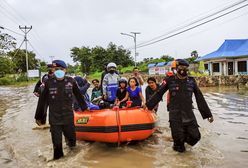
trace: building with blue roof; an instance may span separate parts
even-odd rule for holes
[[[225,40],[225,41],[217,50],[197,59],[196,61],[204,61],[204,65],[205,69],[209,71],[210,75],[248,75],[248,39],[232,39],[230,40]]]
[[[161,62],[157,63],[149,64],[148,63],[149,75],[165,75],[168,70],[167,66],[167,62]]]

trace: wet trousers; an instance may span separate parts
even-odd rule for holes
[[[76,144],[76,139],[75,128],[74,124],[69,124],[71,125],[51,125],[50,128],[51,135],[53,144],[54,154],[54,159],[58,159],[63,156],[64,156],[63,152],[62,141],[62,134],[64,134],[66,140],[69,147],[74,147]]]
[[[183,123],[170,121],[170,124],[172,136],[174,143],[174,147],[173,145],[174,150],[181,152],[185,151],[184,143],[187,143],[192,146],[194,145],[200,140],[201,136],[200,131],[199,133],[198,125],[196,122],[196,121],[190,123],[184,124]]]
[[[46,124],[47,112],[48,107],[48,103],[46,103],[43,108],[45,108],[42,110],[44,110],[42,114],[37,114],[36,112],[35,117],[36,120],[40,120],[41,124]],[[40,101],[40,97],[39,100],[37,101]]]

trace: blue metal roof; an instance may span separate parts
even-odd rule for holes
[[[150,63],[152,64],[148,64],[148,68],[151,68],[156,66],[156,63]]]
[[[225,41],[219,48],[219,49],[202,57],[197,59],[196,61],[209,60],[219,58],[233,57],[237,57],[248,56],[248,39],[238,39],[234,40],[225,40]]]
[[[161,67],[166,65],[168,63],[166,62],[159,62],[161,63],[157,63],[156,67]]]

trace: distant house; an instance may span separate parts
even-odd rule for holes
[[[165,62],[162,62],[158,63],[148,64],[149,74],[150,75],[165,75],[165,74],[167,71],[166,67],[167,63]]]
[[[149,75],[154,75],[155,73],[156,63],[150,63],[152,64],[148,64],[148,71]]]
[[[218,76],[221,75],[248,75],[248,39],[234,39],[232,40],[225,40],[225,41],[219,48],[219,49],[215,51],[197,59],[196,61],[204,61],[204,64],[205,70],[208,70],[210,75]]]

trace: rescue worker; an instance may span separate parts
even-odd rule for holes
[[[171,63],[171,66],[170,71],[167,72],[166,75],[168,77],[176,75],[176,62],[174,59]],[[168,91],[166,96],[167,104],[167,111],[169,111],[170,96],[169,91]]]
[[[44,105],[48,102],[49,106],[49,117],[50,129],[52,140],[54,152],[54,159],[58,159],[63,157],[62,138],[62,133],[67,140],[67,144],[71,149],[76,145],[76,141],[74,121],[74,114],[72,109],[73,99],[74,94],[79,104],[81,109],[83,110],[87,109],[87,106],[82,95],[81,96],[80,91],[77,86],[76,82],[73,78],[65,76],[66,69],[67,67],[64,61],[60,60],[54,60],[53,63],[54,69],[55,67],[54,77],[49,79],[45,82],[45,86],[44,90],[41,94],[40,100],[36,111],[37,114],[43,113],[43,109]],[[36,120],[40,120],[37,117]]]
[[[169,112],[169,119],[173,141],[174,141],[173,150],[180,152],[184,152],[185,148],[184,144],[187,143],[192,146],[196,144],[200,139],[201,137],[196,119],[192,109],[192,96],[194,92],[198,108],[201,114],[203,119],[208,119],[209,123],[213,122],[213,117],[211,112],[202,94],[202,93],[198,87],[194,78],[188,76],[188,67],[189,65],[187,61],[182,59],[176,59],[177,64],[176,68],[177,72],[176,75],[166,78],[160,87],[160,89],[147,101],[146,105],[149,110],[152,110],[162,98],[163,94],[168,90],[170,95]]]
[[[77,84],[79,89],[82,96],[84,96],[84,98],[87,104],[91,103],[90,102],[89,96],[87,92],[87,91],[90,86],[90,84],[86,79],[79,76],[75,76],[74,78]],[[73,98],[73,107],[75,111],[83,111],[80,108],[80,107],[77,100],[76,99],[74,95]]]
[[[39,97],[40,94],[42,90],[42,86],[44,89],[43,85],[44,87],[43,83],[44,84],[46,80],[53,76],[54,68],[53,69],[52,64],[47,64],[48,73],[42,76],[41,80],[39,80],[36,84],[33,92],[35,96]]]
[[[109,64],[105,63],[104,66],[104,70],[101,75],[101,81],[100,82],[101,92],[103,91],[102,87],[103,89],[102,83],[103,85],[103,80],[105,76],[108,72],[107,65]]]
[[[110,104],[114,104],[116,97],[116,95],[118,87],[118,81],[120,77],[116,71],[117,67],[115,63],[112,62],[107,65],[107,67],[108,73],[104,76],[102,86],[103,93],[103,97],[106,102]]]
[[[139,70],[136,66],[135,68],[134,66],[133,73],[132,77],[135,77],[136,78],[138,82],[138,86],[140,86],[140,89],[141,87],[144,83],[144,81],[142,77],[139,72]]]
[[[43,76],[42,76],[41,80],[39,80],[36,84],[33,92],[35,96],[39,97],[41,93],[44,89],[45,84],[44,86],[46,80],[48,80],[48,79],[53,77],[54,67],[53,69],[52,64],[47,64],[48,72],[48,73]],[[45,104],[44,107],[44,112],[41,114],[40,114],[42,118],[40,120],[36,120],[36,124],[40,126],[41,125],[45,125],[46,123],[47,112],[48,104]],[[39,117],[39,115],[38,117],[36,113],[35,115],[35,118]],[[40,99],[40,97],[38,101],[39,103]]]

